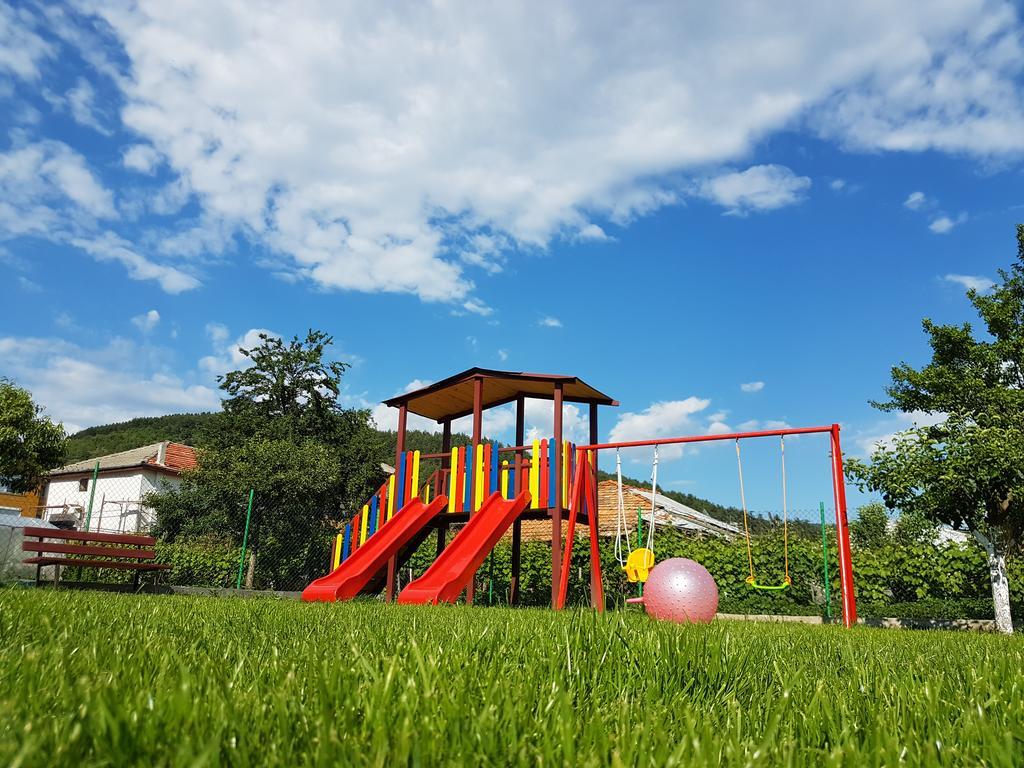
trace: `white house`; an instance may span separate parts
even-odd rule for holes
[[[87,522],[89,531],[132,533],[148,529],[153,524],[153,512],[143,501],[150,492],[179,487],[181,471],[196,466],[195,448],[182,444],[165,441],[130,450],[77,462],[52,470],[48,475],[43,494],[42,518],[59,526],[85,529]],[[99,465],[95,485],[92,480],[98,461]]]

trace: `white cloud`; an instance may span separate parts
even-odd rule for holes
[[[930,414],[918,411],[907,413],[899,413],[892,417],[876,424],[872,427],[854,433],[854,442],[861,454],[867,456],[877,449],[891,447],[897,435],[903,431],[912,427],[921,427],[934,425],[943,422],[948,416],[944,413]]]
[[[831,181],[829,185],[832,190],[837,192],[841,192],[847,187],[848,183],[847,181],[841,178],[836,178]]]
[[[35,33],[35,20],[31,12],[26,9],[16,9],[4,3],[0,7],[0,71],[6,71],[24,80],[37,80],[40,76],[40,66],[44,60],[54,57],[56,48]]]
[[[773,210],[800,202],[811,185],[809,177],[798,176],[788,167],[777,165],[757,165],[740,172],[726,173],[704,181],[699,188],[700,195],[726,208],[728,213],[741,215],[754,211]]]
[[[116,262],[125,267],[131,280],[155,280],[166,293],[176,294],[197,288],[201,284],[199,280],[177,268],[157,263],[138,253],[132,244],[109,231],[100,236],[91,239],[79,237],[71,239],[71,243],[102,262]]]
[[[751,381],[753,382],[742,383],[740,386],[741,391],[745,393],[754,393],[762,391],[765,386],[765,382],[761,381]]]
[[[562,328],[562,323],[559,319],[552,316],[545,316],[538,320],[537,324],[542,327],[555,328]]]
[[[148,333],[155,329],[161,319],[158,310],[152,309],[145,313],[132,317],[131,321],[143,334]]]
[[[943,280],[961,285],[965,289],[970,290],[974,290],[980,293],[985,293],[994,287],[995,283],[990,279],[984,276],[965,275],[957,274],[946,274]]]
[[[620,414],[609,435],[609,442],[623,442],[680,436],[698,430],[696,415],[707,409],[711,400],[692,396],[682,400],[655,402],[646,409],[638,413],[628,412]],[[662,446],[659,452],[659,460],[673,460],[682,456],[683,450],[681,445]],[[724,414],[713,414],[709,424],[707,429],[718,429]],[[633,454],[639,450],[644,457],[650,453],[650,449],[636,449]]]
[[[249,365],[249,358],[242,353],[241,349],[250,349],[261,344],[260,334],[280,338],[280,334],[264,328],[252,328],[230,342],[230,330],[220,323],[210,323],[205,327],[213,349],[213,354],[202,357],[197,365],[211,380],[230,371]]]
[[[425,299],[463,303],[473,295],[473,278],[501,269],[502,258],[473,244],[477,234],[492,238],[499,252],[545,247],[556,238],[597,238],[605,217],[618,224],[680,200],[694,185],[736,213],[796,203],[811,182],[767,165],[699,183],[708,168],[739,162],[765,137],[800,124],[856,149],[939,150],[987,157],[1024,151],[1024,109],[1018,84],[1023,58],[1014,5],[996,0],[945,0],[893,10],[891,2],[864,0],[837,13],[828,4],[622,5],[561,2],[542,13],[523,5],[429,4],[368,12],[358,6],[321,2],[295,7],[266,2],[227,4],[195,0],[174,5],[145,0],[139,3],[94,5],[124,46],[130,76],[111,75],[124,92],[123,123],[164,156],[170,170],[187,178],[201,210],[195,225],[223,249],[238,236],[275,255],[276,267],[329,288],[413,293]],[[49,54],[38,46],[5,65],[26,77],[38,77],[38,63]],[[80,40],[65,15],[47,12],[48,22],[64,40]],[[112,66],[88,46],[93,65],[108,73]]]
[[[27,293],[41,293],[43,290],[42,286],[28,278],[22,275],[19,275],[17,281],[22,290]]]
[[[488,316],[492,314],[494,309],[479,300],[471,298],[463,303],[462,308],[468,312],[482,316]]]
[[[91,172],[84,158],[62,142],[46,140],[17,146],[0,155],[0,233],[16,236],[25,234],[47,236],[64,231],[77,220],[110,219],[116,217],[113,196]]]
[[[187,382],[161,364],[166,351],[137,346],[122,339],[115,339],[104,348],[84,348],[61,339],[2,337],[0,341],[0,356],[4,361],[5,373],[32,391],[35,400],[71,432],[93,425],[127,420],[134,417],[219,409],[219,399],[215,390],[202,384]]]
[[[508,360],[509,354],[506,349],[498,349],[497,354],[498,357],[501,362],[504,362]]]
[[[929,202],[928,199],[922,191],[915,191],[909,194],[903,205],[910,210],[918,210],[925,206]]]
[[[125,168],[146,174],[150,174],[154,171],[160,160],[160,155],[152,146],[145,144],[135,144],[125,149],[122,155],[122,163]]]
[[[967,217],[966,213],[962,213],[954,219],[945,215],[939,216],[930,223],[929,228],[934,234],[948,234],[953,228],[966,221]]]
[[[69,110],[73,119],[81,125],[92,128],[103,135],[110,136],[113,132],[101,122],[101,116],[95,102],[96,95],[93,87],[89,81],[84,78],[80,77],[73,88],[66,93],[65,98]]]

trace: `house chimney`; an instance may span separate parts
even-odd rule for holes
[[[168,441],[162,441],[159,445],[157,456],[157,464],[162,466],[166,465],[166,455],[167,447],[169,443]]]

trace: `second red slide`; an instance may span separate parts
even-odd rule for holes
[[[391,559],[426,525],[447,506],[447,498],[439,495],[427,505],[417,498],[409,502],[331,573],[316,580],[306,587],[302,594],[303,601],[332,601],[353,599]]]
[[[511,524],[525,509],[530,501],[529,493],[524,491],[512,500],[506,500],[497,492],[491,495],[423,575],[406,586],[398,596],[398,602],[408,604],[423,604],[452,603],[456,601],[488,554]]]

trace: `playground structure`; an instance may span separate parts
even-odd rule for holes
[[[619,405],[616,401],[576,377],[499,371],[474,368],[427,387],[384,401],[399,410],[395,471],[345,527],[333,544],[331,573],[312,582],[303,593],[303,600],[331,601],[384,591],[386,600],[407,603],[454,602],[465,589],[466,603],[473,604],[475,572],[501,537],[512,527],[510,604],[519,604],[521,529],[522,520],[551,519],[551,606],[557,610],[565,606],[576,525],[589,527],[591,605],[601,612],[604,602],[598,542],[597,465],[600,450],[727,440],[735,441],[791,435],[823,434],[829,437],[843,625],[850,626],[857,621],[838,425],[606,443],[598,443],[598,407]],[[514,446],[502,447],[482,441],[483,411],[514,402],[517,430]],[[442,426],[442,451],[436,455],[405,450],[408,413],[437,420]],[[426,572],[397,594],[395,574],[432,531],[436,531],[436,559]],[[525,443],[525,401],[528,397],[552,401],[553,437]],[[589,444],[578,446],[564,440],[562,412],[565,402],[589,405]],[[454,449],[451,444],[453,420],[472,416],[471,444]],[[464,523],[462,529],[446,544],[448,527]],[[424,478],[420,473],[428,460],[438,466]],[[563,521],[568,523],[563,546]]]

